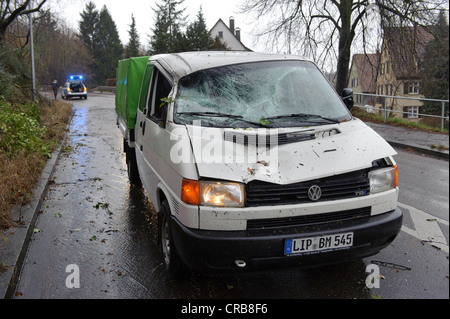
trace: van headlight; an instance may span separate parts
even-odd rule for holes
[[[245,189],[243,184],[231,182],[207,181],[196,181],[183,179],[181,195],[181,198],[186,204],[225,207],[244,207],[245,201]]]
[[[200,196],[202,205],[210,206],[233,207],[244,207],[244,196],[245,192],[243,184],[237,183],[220,182],[216,182],[200,181]]]
[[[386,191],[398,187],[398,169],[396,164],[396,166],[379,169],[373,170],[368,173],[368,175],[370,182],[370,193],[373,194]]]

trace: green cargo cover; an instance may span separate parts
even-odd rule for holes
[[[128,129],[135,129],[136,113],[138,106],[142,80],[149,57],[148,55],[143,57],[138,57],[121,60],[118,62],[116,86],[116,96],[115,105],[117,114],[126,122]]]

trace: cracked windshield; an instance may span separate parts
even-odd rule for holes
[[[201,123],[202,126],[236,127],[289,127],[310,126],[337,123],[350,119],[350,114],[336,93],[313,63],[301,61],[291,61],[271,62],[248,63],[221,67],[199,71],[182,78],[179,83],[177,92],[175,122],[181,124],[191,124]]]

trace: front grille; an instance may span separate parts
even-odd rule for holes
[[[322,195],[318,201],[326,201],[364,196],[368,195],[370,191],[370,185],[367,170],[363,170],[355,172],[334,176],[326,178],[313,180],[305,182],[282,185],[259,181],[252,181],[247,184],[246,189],[246,199],[248,207],[254,207],[266,205],[279,205],[314,202],[308,196],[308,190],[315,185],[321,187]]]
[[[226,131],[224,134],[224,140],[229,141],[234,143],[238,143],[246,145],[256,145],[263,146],[272,147],[276,145],[281,145],[311,140],[315,140],[315,135],[314,130],[307,130],[305,131],[296,132],[290,133],[281,133],[273,136],[267,135],[260,135],[256,134],[252,135]]]
[[[344,211],[320,214],[300,216],[279,218],[265,219],[247,220],[247,230],[265,229],[311,225],[315,225],[324,223],[341,222],[350,220],[362,222],[370,218],[371,210],[370,206],[362,208]]]

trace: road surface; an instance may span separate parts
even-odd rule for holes
[[[90,94],[88,100],[74,100],[74,117],[38,218],[16,290],[15,298],[98,298],[213,299],[231,298],[246,299],[371,298],[395,299],[400,298],[449,298],[448,260],[449,172],[448,162],[398,150],[397,160],[400,170],[400,207],[405,214],[403,229],[396,240],[386,249],[377,255],[352,263],[308,270],[290,270],[234,275],[219,275],[194,274],[185,282],[170,281],[165,273],[157,241],[157,221],[152,207],[144,191],[131,188],[128,182],[121,135],[115,124],[114,96],[110,94]],[[366,282],[369,276],[376,276],[377,280]]]

